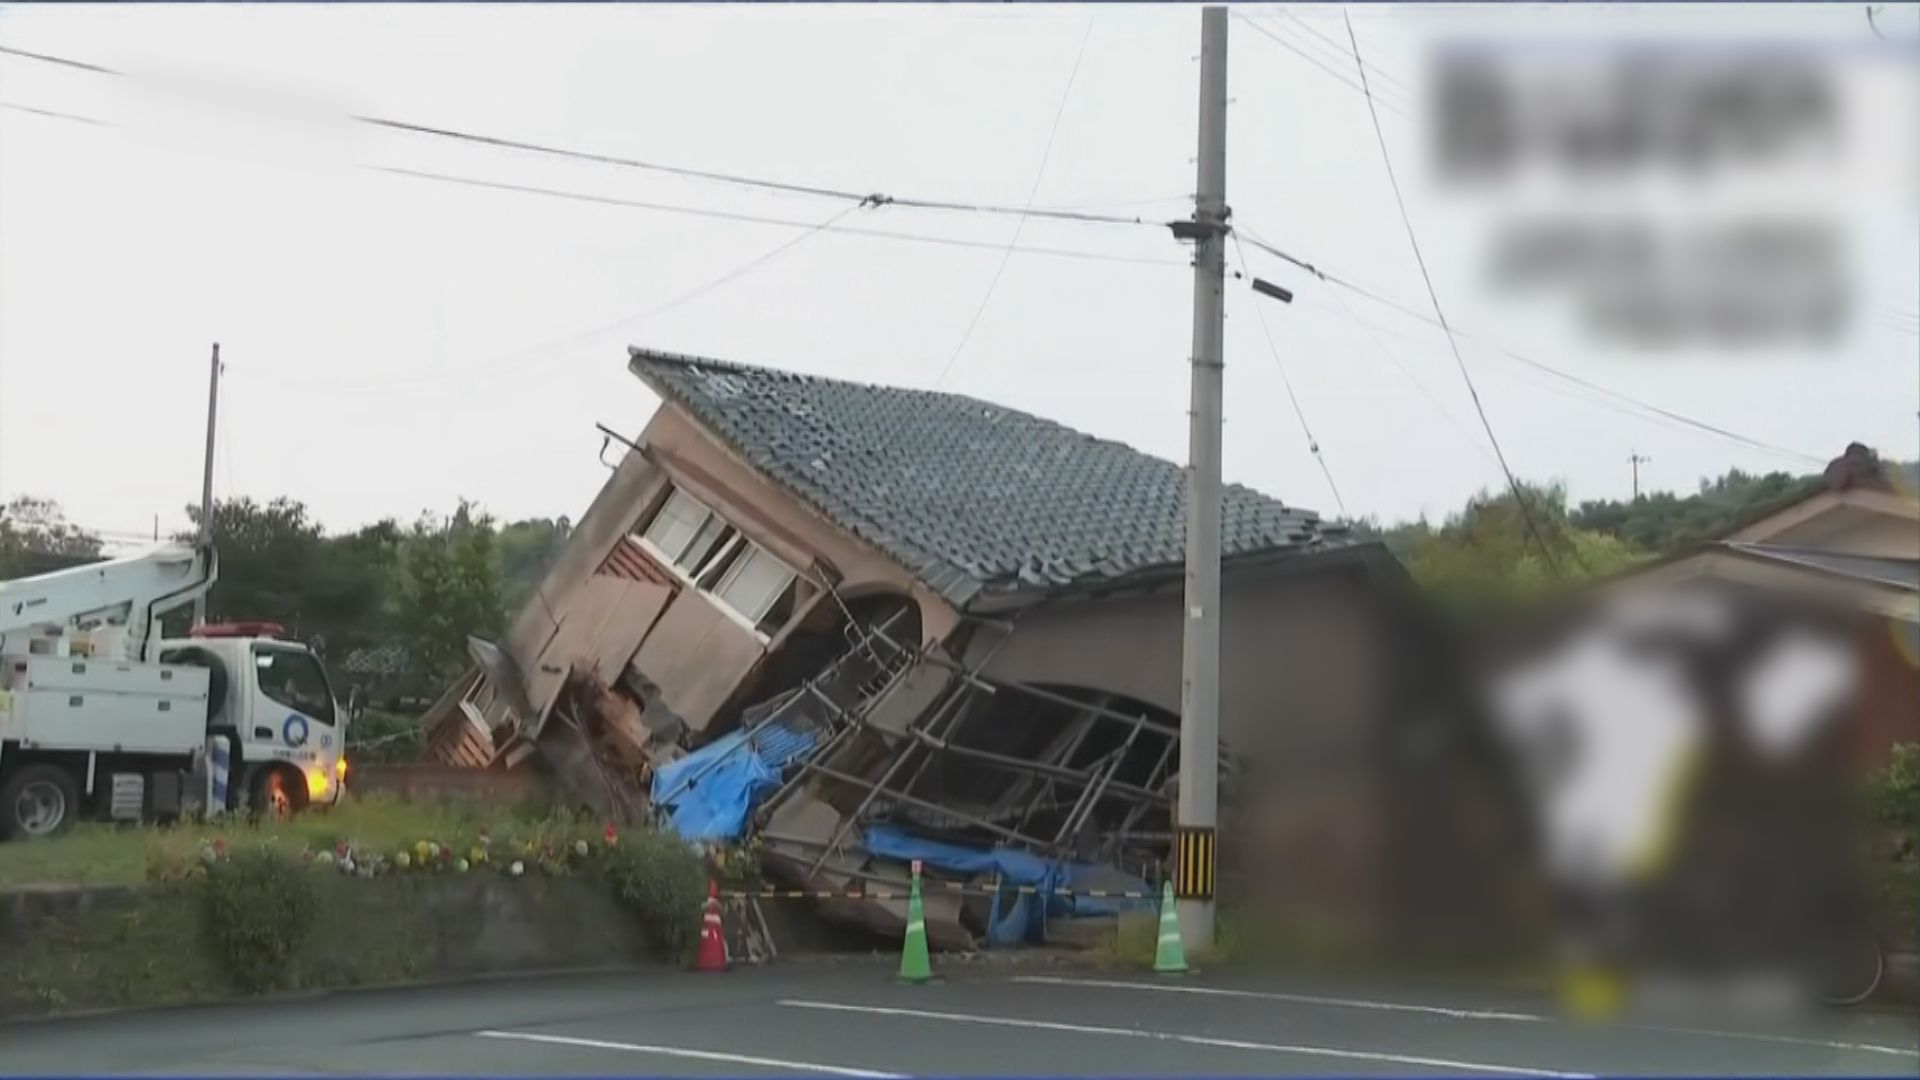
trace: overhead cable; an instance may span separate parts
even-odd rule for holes
[[[1233,16],[1253,30],[1303,59],[1345,86],[1365,96],[1366,91],[1350,77],[1332,67],[1328,63],[1247,16],[1235,11]],[[1381,101],[1380,105],[1403,119],[1412,119],[1406,111],[1391,102]],[[1368,94],[1370,109],[1373,103]]]
[[[988,307],[1028,220],[1023,217],[1018,219],[978,305],[951,355],[941,369],[933,384],[937,388],[941,386],[964,351]],[[1044,178],[1055,140],[1093,29],[1093,21],[1090,17],[1062,90],[1030,189],[1027,201],[1030,205],[1036,197]]]
[[[861,191],[652,161],[370,114],[348,113],[348,120],[375,128],[490,147],[780,193],[843,200],[858,205],[891,205],[918,210],[990,214],[1088,224],[1164,227],[1164,223],[1147,221],[1141,217],[1038,207],[1018,207],[988,202],[891,195],[874,191]],[[127,71],[85,61],[1,45],[0,54],[115,78],[134,79]]]
[[[1480,345],[1483,349],[1568,383],[1629,405],[1634,408],[1675,423],[1759,450],[1809,463],[1823,464],[1827,459],[1750,436],[1689,416],[1599,384],[1525,354],[1486,340],[1466,330],[1444,326],[1431,314],[1417,309],[1275,245],[1241,222],[1236,224],[1235,231],[1258,249],[1302,270],[1325,283],[1347,291],[1415,320],[1450,332],[1451,336]]]
[[[356,163],[357,168],[406,178],[594,204],[662,212],[720,220],[806,230],[817,228],[816,222],[778,216],[614,196],[396,166]],[[830,226],[828,230],[839,234],[923,244],[1000,251],[1007,246],[1000,242],[913,232],[860,227]],[[1187,263],[1181,260],[1041,245],[1020,245],[1013,249],[1021,254],[1125,264],[1186,268]],[[93,117],[16,102],[0,101],[0,107],[27,114],[105,128],[125,130],[123,125]],[[867,205],[883,206],[896,204],[880,202]]]
[[[1563,578],[1558,562],[1540,530],[1528,501],[1509,464],[1488,417],[1437,296],[1398,183],[1368,80],[1367,67],[1360,57],[1360,51],[1349,14],[1342,13],[1385,168],[1408,240],[1436,317],[1445,333],[1458,369],[1527,529],[1555,579]],[[1577,548],[1570,545],[1570,552],[1583,571],[1587,570]]]
[[[1321,470],[1335,501],[1342,520],[1351,520],[1342,496],[1323,454],[1319,442],[1313,434],[1267,322],[1264,303],[1256,301],[1254,305],[1255,313],[1269,352],[1280,375],[1288,398],[1308,444],[1309,451]],[[1236,254],[1244,275],[1251,279],[1251,274],[1247,269],[1244,251],[1237,236],[1234,236]]]
[[[1289,11],[1282,10],[1277,13],[1326,45],[1338,54],[1342,62],[1353,57],[1346,46],[1319,30],[1310,23]],[[1402,91],[1411,92],[1411,88],[1405,80],[1397,77],[1377,64],[1373,64],[1368,67],[1374,75]]]

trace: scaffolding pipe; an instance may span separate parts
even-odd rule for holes
[[[1088,795],[1074,814],[1070,814],[1056,838],[1056,846],[1063,844],[1086,823],[1138,737],[1142,727],[1136,725],[1125,742],[1111,753],[1110,762],[1102,772],[1099,782],[1089,790]]]
[[[668,804],[703,778],[740,749],[750,744],[753,736],[769,724],[789,711],[806,693],[811,692],[837,711],[844,712],[817,690],[817,683],[831,674],[835,674],[855,650],[851,648],[836,658],[825,668],[793,691],[787,700],[745,730],[745,734],[741,741],[727,751],[718,756],[695,774],[687,778],[669,793],[652,802],[656,805]],[[882,626],[869,627],[865,637],[885,633]],[[884,625],[890,625],[904,613],[904,609],[889,616]]]
[[[925,656],[929,661],[958,673],[963,678],[985,689],[1008,689],[1069,707],[1085,709],[1100,717],[1128,724],[1141,723],[1152,730],[1177,737],[1179,733],[1178,727],[1147,719],[1144,714],[1132,715],[1102,706],[1096,706],[1075,698],[1026,683],[1004,680],[990,680],[973,673],[961,664],[943,656],[930,652]],[[897,648],[898,644],[876,627],[876,634]]]
[[[1091,732],[1098,717],[1091,711],[1094,706],[1090,703],[1074,716],[1072,734],[1064,750],[1057,755],[1058,760],[1064,763],[1070,762]],[[1054,792],[1055,784],[1051,779],[1044,782],[1030,800],[1016,827],[1024,827],[1040,808],[1043,801]],[[1109,697],[1103,694],[1100,698],[1103,704]]]
[[[1047,847],[1045,842],[997,824],[897,790],[883,789],[883,793],[901,802],[972,824],[1018,843],[1037,848]],[[839,781],[866,788],[878,786],[862,778],[810,761],[802,761],[801,767]]]
[[[1156,790],[1156,799],[1169,804],[1173,801],[1157,790],[1164,787],[1167,767],[1174,749],[1177,745],[1177,740],[1169,739],[1160,757],[1148,777],[1149,788]],[[1120,825],[1119,833],[1123,834],[1135,824],[1141,814],[1151,806],[1142,803],[1130,809]]]
[[[910,741],[894,757],[886,769],[854,810],[844,818],[820,855],[808,869],[805,880],[811,880],[868,808],[884,787],[913,755],[919,744]],[[970,688],[957,685],[928,719],[924,722],[928,727],[943,719],[950,708],[967,697]],[[919,735],[920,729],[916,726],[914,733]],[[964,709],[964,703],[958,707]]]
[[[916,739],[937,751],[1026,772],[1035,773],[1086,786],[1098,780],[1095,770],[1077,770],[1068,767],[1014,757],[973,747],[960,746],[917,729],[913,734]],[[1115,794],[1143,800],[1164,801],[1164,797],[1147,788],[1116,780],[1110,785]]]

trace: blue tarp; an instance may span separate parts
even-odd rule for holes
[[[739,839],[744,833],[748,819],[758,801],[778,788],[781,768],[813,748],[814,734],[774,720],[754,732],[750,742],[745,732],[733,732],[654,772],[650,793],[655,806],[666,810],[670,827],[682,838],[692,842]]]
[[[997,847],[984,849],[919,838],[893,826],[873,825],[866,830],[866,849],[874,856],[905,861],[920,859],[926,866],[960,874],[996,874],[1006,886],[1034,886],[1040,896],[1011,894],[996,896],[990,915],[988,941],[994,945],[1044,941],[1045,918],[1114,914],[1130,904],[1126,901],[1079,896],[1053,897],[1054,889],[1074,888],[1076,880],[1100,874],[1100,888],[1116,891],[1150,891],[1144,880],[1119,877],[1112,868],[1093,864],[1055,863],[1016,849]]]

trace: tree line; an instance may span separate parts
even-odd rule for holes
[[[436,693],[465,666],[468,635],[495,636],[563,548],[572,529],[568,518],[537,518],[501,523],[466,499],[449,514],[424,513],[408,524],[387,518],[351,531],[329,534],[299,500],[282,497],[264,503],[245,497],[215,501],[211,529],[220,560],[219,576],[207,600],[208,619],[215,621],[264,620],[278,623],[322,654],[342,695],[361,682],[371,698],[418,698]],[[103,539],[66,520],[57,502],[21,496],[0,509],[0,580],[41,573],[102,558]],[[167,632],[184,633],[183,612]],[[199,507],[187,509],[197,530]]]
[[[407,525],[388,518],[349,532],[328,534],[299,500],[281,497],[262,504],[248,497],[215,502],[212,527],[222,571],[209,599],[210,618],[274,620],[321,651],[345,691],[357,680],[419,696],[436,692],[464,667],[467,635],[495,636],[563,549],[572,529],[567,517],[499,522],[465,499],[448,515],[423,514]],[[1423,520],[1386,526],[1370,518],[1352,523],[1357,536],[1382,540],[1430,595],[1447,606],[1498,612],[1558,588],[1614,573],[1727,532],[1739,523],[1818,488],[1820,476],[1732,471],[1701,482],[1694,494],[1654,493],[1630,500],[1596,500],[1569,507],[1563,484],[1521,483],[1521,503],[1508,491],[1482,491],[1439,523]],[[0,581],[101,557],[102,539],[68,522],[52,500],[20,497],[0,509]],[[1915,465],[1898,466],[1911,479]]]
[[[1564,486],[1557,483],[1519,483],[1520,502],[1511,491],[1482,491],[1439,523],[1423,520],[1386,525],[1367,518],[1353,524],[1357,536],[1382,541],[1397,556],[1423,590],[1447,607],[1485,613],[1511,609],[1556,589],[1606,576],[1728,533],[1742,523],[1813,492],[1823,483],[1819,474],[1751,473],[1736,468],[1700,482],[1694,494],[1652,493],[1631,500],[1593,500],[1569,507]],[[1895,466],[1912,477],[1914,465]]]

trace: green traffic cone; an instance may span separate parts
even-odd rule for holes
[[[1164,883],[1154,968],[1156,974],[1183,974],[1189,970],[1185,961],[1172,883],[1170,880]]]
[[[902,983],[923,984],[932,979],[921,892],[920,862],[916,859],[912,865],[911,891],[908,902],[906,931],[898,978]]]

